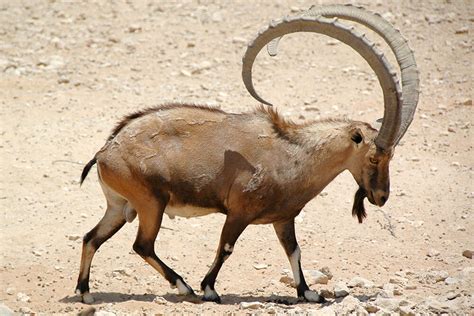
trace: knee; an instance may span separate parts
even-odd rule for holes
[[[150,247],[150,245],[140,240],[136,240],[133,245],[133,250],[138,254],[141,256],[146,257],[150,256],[153,252],[153,246]]]

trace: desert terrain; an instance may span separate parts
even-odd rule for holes
[[[252,225],[245,230],[219,274],[216,287],[223,304],[189,302],[178,295],[159,274],[131,249],[137,230],[137,220],[125,226],[97,252],[92,265],[90,286],[96,302],[88,307],[74,293],[78,275],[82,238],[101,218],[106,207],[94,167],[81,188],[78,181],[83,167],[102,146],[116,122],[126,114],[151,106],[174,101],[215,106],[230,112],[250,111],[259,105],[247,92],[241,80],[241,59],[250,40],[272,19],[298,14],[314,4],[344,3],[340,1],[104,1],[0,1],[0,314],[38,315],[92,313],[97,315],[242,314],[340,315],[349,314],[427,314],[472,315],[474,307],[474,264],[468,252],[474,250],[473,109],[473,0],[374,1],[351,2],[379,13],[401,30],[414,50],[421,76],[421,95],[414,121],[396,150],[391,166],[391,197],[382,209],[367,202],[368,219],[361,225],[350,214],[357,185],[348,171],[339,176],[297,216],[297,234],[302,252],[302,264],[311,288],[332,295],[336,286],[347,292],[323,305],[296,301],[288,261],[271,225]],[[271,58],[262,50],[254,67],[256,91],[276,105],[280,113],[298,123],[317,118],[346,117],[371,123],[383,115],[383,98],[377,79],[363,59],[348,47],[329,38],[312,34],[296,34],[283,37],[277,57]],[[195,218],[165,218],[155,246],[157,255],[177,271],[200,296],[199,285],[214,257],[225,216],[218,214]]]

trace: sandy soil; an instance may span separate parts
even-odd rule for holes
[[[178,101],[211,104],[233,112],[249,110],[258,105],[247,93],[240,78],[241,60],[248,40],[271,19],[309,8],[315,1],[212,2],[206,1],[161,2],[143,1],[11,1],[0,1],[0,203],[1,227],[0,303],[17,313],[77,313],[87,308],[74,293],[79,265],[82,235],[91,229],[103,215],[105,203],[94,171],[80,188],[78,181],[83,166],[99,149],[118,119],[129,112],[169,101]],[[348,283],[356,275],[374,282],[376,287],[351,289],[351,294],[366,305],[398,277],[398,298],[403,298],[414,312],[468,314],[474,307],[473,261],[463,256],[463,250],[474,250],[473,117],[472,45],[473,1],[364,1],[358,3],[381,14],[402,30],[414,49],[421,73],[422,92],[415,120],[398,148],[391,165],[392,197],[383,209],[367,204],[369,219],[360,226],[350,213],[356,185],[349,174],[342,174],[305,208],[296,225],[305,269],[314,271],[328,266],[334,277],[328,284],[314,284],[313,289],[332,289],[338,280]],[[244,233],[220,273],[216,288],[222,296],[222,304],[183,302],[161,277],[131,249],[137,229],[137,221],[127,225],[100,249],[93,262],[90,285],[100,314],[154,314],[180,312],[215,314],[246,312],[240,303],[258,301],[266,304],[253,312],[316,313],[321,305],[305,303],[289,305],[267,303],[296,296],[296,290],[279,280],[290,267],[270,225],[250,226]],[[348,48],[320,35],[301,34],[285,37],[280,46],[280,54],[273,59],[262,53],[258,58],[254,74],[258,91],[285,115],[297,121],[319,117],[347,117],[372,122],[382,115],[382,97],[376,78],[362,59]],[[187,219],[166,220],[156,243],[156,252],[197,290],[214,256],[224,215]],[[341,303],[342,298],[327,303],[325,312]]]

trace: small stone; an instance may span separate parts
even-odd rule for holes
[[[247,39],[240,37],[233,37],[232,40],[233,43],[238,44],[245,44],[247,43]]]
[[[100,310],[95,312],[94,316],[116,316],[116,314],[112,312],[104,310]]]
[[[407,284],[408,280],[408,279],[402,277],[396,276],[390,278],[389,283],[399,285],[399,286],[403,287]]]
[[[412,309],[411,307],[407,306],[400,306],[398,309],[399,315],[402,316],[413,316],[417,315]]]
[[[125,276],[129,276],[128,277],[132,276],[132,272],[131,270],[126,268],[122,269],[123,268],[117,268],[119,269],[115,269],[114,268],[113,273],[118,274]]]
[[[140,32],[142,29],[141,25],[133,24],[128,27],[128,31],[129,33],[133,33]]]
[[[465,26],[464,26],[459,29],[455,30],[455,34],[465,34],[469,33],[469,27]]]
[[[15,289],[13,288],[8,288],[7,287],[6,292],[8,295],[13,295],[15,291]]]
[[[473,251],[469,250],[464,250],[462,253],[463,256],[467,258],[472,259],[473,257]]]
[[[448,300],[452,300],[462,295],[459,293],[452,292],[448,292],[446,296],[447,301]]]
[[[352,278],[347,285],[347,286],[351,288],[352,287],[371,288],[374,287],[374,283],[368,280],[358,276],[357,276],[353,278]]]
[[[167,305],[168,303],[168,301],[164,298],[160,296],[158,296],[153,299],[154,304],[155,303],[161,305]]]
[[[451,166],[458,167],[460,167],[460,163],[455,161],[451,163]]]
[[[375,305],[386,310],[391,311],[395,311],[399,308],[401,300],[393,298],[385,298],[378,296],[374,302]]]
[[[42,255],[42,253],[41,252],[37,250],[33,250],[32,253],[37,257],[41,257]]]
[[[375,313],[379,311],[380,309],[379,307],[369,302],[370,303],[366,303],[365,308],[367,312],[371,313]]]
[[[268,265],[266,264],[254,264],[253,267],[257,270],[262,270],[268,268]]]
[[[422,275],[422,279],[421,281],[425,283],[433,283],[442,282],[449,276],[447,272],[442,270],[440,271],[430,271]]]
[[[321,284],[327,284],[329,280],[328,276],[325,274],[317,270],[308,270],[304,271],[308,276],[308,285]]]
[[[73,234],[71,235],[67,235],[67,238],[72,241],[75,241],[81,239],[82,237],[81,235]]]
[[[421,161],[420,160],[420,158],[418,157],[412,157],[411,160],[415,162]]]
[[[191,77],[192,75],[192,73],[190,71],[183,69],[180,71],[181,75],[188,77]]]
[[[24,293],[19,292],[17,295],[17,301],[24,302],[30,302],[31,300],[29,296]]]
[[[346,284],[342,281],[340,281],[336,283],[334,287],[334,293],[336,298],[343,297],[347,296],[349,293],[349,289]]]
[[[325,274],[328,278],[330,281],[333,277],[333,275],[330,270],[329,267],[325,266],[321,268],[320,271]]]
[[[66,84],[70,82],[70,79],[68,77],[62,76],[60,78],[59,76],[58,82],[57,80],[58,84]]]
[[[463,101],[461,101],[462,106],[463,105],[472,106],[473,102],[472,104],[472,99],[467,99]]]
[[[447,277],[444,281],[446,285],[450,285],[455,284],[459,282],[459,279],[452,277]]]
[[[332,307],[329,306],[325,306],[321,308],[316,310],[307,310],[306,312],[308,316],[335,316],[336,314],[336,313]]]
[[[335,298],[335,296],[334,292],[327,289],[321,289],[319,292],[319,294],[325,298]]]
[[[440,255],[440,252],[438,250],[434,249],[430,249],[427,254],[428,257],[435,257]]]
[[[240,309],[259,309],[265,307],[265,305],[263,303],[259,302],[241,302],[239,306],[240,306]]]
[[[282,276],[279,281],[283,283],[292,287],[296,287],[295,283],[293,279],[294,278],[292,278],[288,276]]]

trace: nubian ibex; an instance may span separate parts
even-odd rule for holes
[[[399,32],[380,16],[354,6],[326,6],[318,8],[314,7],[302,15],[273,22],[250,43],[243,59],[243,80],[248,90],[257,100],[266,103],[254,90],[251,77],[252,64],[260,49],[270,43],[268,51],[275,56],[279,37],[296,32],[314,32],[330,36],[343,42],[354,49],[366,60],[377,76],[382,87],[384,100],[384,116],[379,132],[366,123],[342,119],[327,119],[298,124],[283,118],[271,107],[262,105],[252,112],[233,114],[215,108],[181,104],[171,104],[143,110],[125,117],[115,128],[104,146],[84,168],[81,178],[82,183],[93,165],[97,163],[99,180],[107,201],[107,209],[103,218],[84,238],[79,278],[76,289],[86,304],[94,301],[89,291],[89,276],[92,258],[97,249],[126,223],[132,221],[138,214],[139,226],[133,249],[183,295],[195,295],[191,287],[155,254],[154,243],[160,228],[163,215],[191,217],[219,212],[226,216],[214,262],[201,284],[203,300],[221,302],[214,286],[219,270],[230,255],[239,236],[249,224],[272,224],[290,262],[299,299],[321,303],[325,299],[306,285],[300,262],[300,250],[296,239],[294,219],[308,202],[316,196],[342,171],[349,170],[359,186],[354,198],[353,213],[361,223],[366,214],[363,203],[365,197],[373,204],[383,207],[389,196],[389,164],[397,144],[411,123],[418,100],[418,73],[412,50]],[[366,26],[381,35],[393,50],[401,70],[402,88],[398,85],[397,77],[386,59],[363,34],[340,22],[337,18],[352,20]]]

